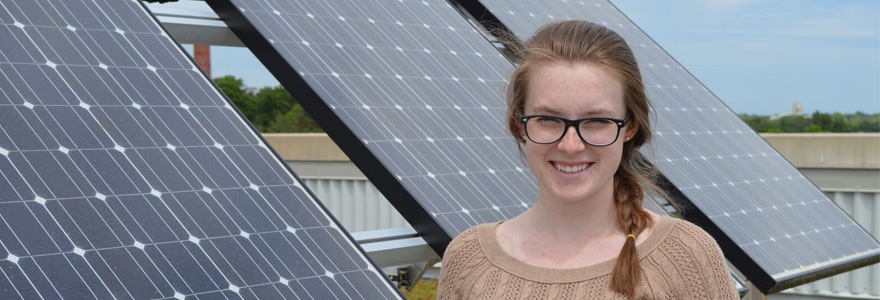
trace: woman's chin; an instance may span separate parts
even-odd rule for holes
[[[586,185],[582,183],[581,185],[572,187],[570,186],[558,186],[552,194],[554,198],[563,203],[573,203],[583,201],[589,198],[594,194]]]

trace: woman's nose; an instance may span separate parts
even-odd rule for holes
[[[559,150],[568,153],[575,153],[584,150],[585,144],[578,134],[577,130],[573,127],[569,127],[562,138],[559,142],[558,147]]]

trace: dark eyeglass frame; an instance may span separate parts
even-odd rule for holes
[[[544,115],[521,115],[520,120],[527,137],[529,140],[537,144],[552,144],[557,142],[564,138],[567,133],[569,127],[571,126],[575,127],[578,136],[584,143],[598,147],[604,147],[615,143],[619,139],[620,131],[630,120],[632,112],[628,110],[624,120],[619,119],[599,117],[585,118],[573,120],[554,116]],[[551,142],[538,142],[534,140],[529,136],[527,126],[528,120],[537,117],[548,118],[562,121],[564,124],[564,129],[559,138]],[[585,121],[613,121],[617,126],[617,133],[615,136],[614,140],[606,144],[596,144],[586,141],[581,134],[579,124]]]

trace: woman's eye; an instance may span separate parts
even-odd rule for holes
[[[581,123],[582,128],[601,128],[606,127],[609,125],[613,124],[612,122],[605,120],[586,120]]]

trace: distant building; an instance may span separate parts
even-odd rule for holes
[[[256,96],[259,91],[259,89],[254,87],[245,87],[243,91],[254,96]]]
[[[807,118],[811,118],[810,117],[809,115],[804,115],[803,110],[803,104],[798,102],[794,102],[792,107],[792,111],[789,113],[782,113],[775,115],[770,116],[770,120],[776,120],[786,116],[802,116]]]

